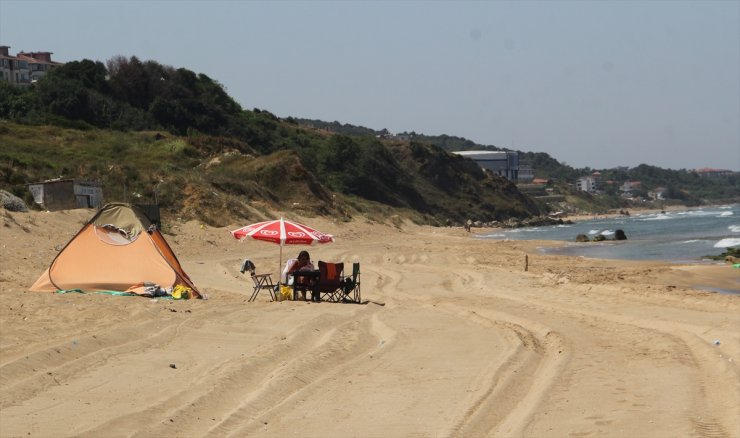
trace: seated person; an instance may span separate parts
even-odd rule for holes
[[[299,253],[298,258],[289,261],[284,273],[288,278],[287,274],[299,271],[311,271],[315,270],[314,266],[310,260],[310,256],[308,252],[304,250]],[[306,297],[306,290],[310,288],[313,285],[314,279],[305,277],[298,275],[292,275],[293,278],[295,289],[301,291],[304,301]]]

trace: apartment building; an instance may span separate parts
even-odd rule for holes
[[[597,171],[598,172],[594,172],[589,176],[585,176],[577,179],[576,184],[576,188],[581,191],[592,193],[596,192],[601,189],[601,173]]]
[[[576,184],[576,188],[581,191],[592,193],[596,192],[597,188],[597,183],[596,179],[591,176],[587,176],[585,177],[581,177],[577,179]]]
[[[10,53],[10,47],[6,46],[0,45],[0,80],[19,86],[28,86],[38,80],[50,70],[55,67],[64,64],[51,59],[52,52],[20,52],[13,57]]]

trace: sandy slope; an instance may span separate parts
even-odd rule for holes
[[[728,266],[708,268],[662,266],[657,263],[608,262],[539,255],[535,243],[477,241],[461,230],[408,226],[401,230],[360,220],[347,224],[312,218],[304,221],[338,237],[335,244],[309,248],[314,260],[361,262],[364,305],[294,302],[270,303],[265,295],[248,304],[249,280],[237,271],[242,259],[249,256],[261,271],[277,271],[278,247],[258,242],[237,243],[226,231],[189,223],[174,226],[167,238],[194,282],[211,296],[209,300],[167,302],[142,298],[24,292],[92,212],[78,210],[54,213],[0,213],[3,223],[0,229],[0,437],[221,436],[384,437],[489,436],[740,437],[740,297],[691,290],[691,284],[738,289],[738,273]],[[524,271],[524,255],[529,253],[529,271]],[[303,248],[288,248],[285,257]]]

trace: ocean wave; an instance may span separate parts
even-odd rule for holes
[[[728,228],[731,232],[737,233],[740,233],[740,225],[732,225],[728,226]]]
[[[615,232],[614,230],[606,229],[603,229],[599,230],[591,230],[587,233],[590,235],[596,235],[601,234],[599,235],[609,236],[614,234]]]
[[[644,218],[645,219],[639,219],[642,221],[647,221],[662,220],[671,219],[670,215],[666,214],[657,214],[657,215]]]
[[[512,234],[517,233],[542,233],[547,231],[547,227],[521,227],[523,228],[517,228],[509,229],[505,232]]]
[[[725,211],[727,212],[723,212],[717,217],[722,217],[733,216],[733,212],[731,211]]]
[[[503,238],[507,237],[507,235],[503,233],[496,233],[492,234],[487,234],[475,236],[475,237],[483,239],[494,238]]]
[[[715,249],[716,248],[726,248],[740,246],[740,238],[724,238],[714,244]]]
[[[720,215],[718,214],[724,213],[717,210],[692,210],[688,211],[682,212],[680,214],[688,216],[696,217],[715,216]]]

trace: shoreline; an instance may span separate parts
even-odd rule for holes
[[[740,269],[734,268],[732,264],[719,261],[699,261],[687,263],[680,263],[669,260],[645,260],[598,258],[573,255],[549,254],[543,252],[542,248],[554,248],[564,246],[569,242],[546,240],[515,241],[528,243],[524,246],[527,250],[527,255],[569,259],[574,263],[578,261],[587,265],[601,265],[620,268],[638,267],[651,268],[660,268],[664,270],[657,279],[660,285],[668,287],[678,287],[695,290],[701,292],[723,293],[733,295],[740,295]]]
[[[527,249],[528,256],[536,256],[553,257],[570,259],[574,262],[586,262],[590,264],[604,264],[612,266],[625,266],[629,265],[646,266],[659,266],[670,270],[671,274],[662,276],[660,280],[661,284],[667,286],[675,286],[693,289],[699,291],[735,295],[740,294],[740,269],[734,268],[732,263],[719,260],[706,259],[686,260],[664,259],[635,259],[592,257],[582,255],[553,253],[546,251],[551,248],[561,248],[572,244],[576,241],[554,240],[546,240],[488,239],[480,238],[476,235],[494,234],[508,229],[500,227],[481,227],[474,229],[470,237],[476,240],[492,242],[505,242],[516,243]],[[592,217],[582,218],[582,221],[592,220]],[[686,211],[680,208],[675,211]],[[582,245],[589,245],[587,241]],[[641,214],[650,214],[642,211]],[[622,215],[611,216],[618,217]],[[609,219],[605,217],[600,219]]]
[[[624,211],[630,212],[629,216],[615,212],[590,215],[575,215],[563,217],[564,220],[569,219],[575,222],[585,221],[597,219],[610,219],[623,216],[627,217],[635,215],[655,214],[665,212],[688,211],[705,209],[706,208],[717,208],[729,205],[733,205],[737,203],[730,203],[728,204],[715,204],[691,207],[680,205],[671,205],[661,209],[655,208],[625,208]]]

